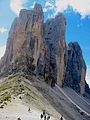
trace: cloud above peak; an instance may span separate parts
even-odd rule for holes
[[[90,0],[47,0],[45,3],[44,9],[43,7],[44,12],[48,12],[48,10],[53,10],[55,15],[55,12],[57,14],[59,12],[63,12],[69,8],[70,7],[74,10],[72,11],[79,13],[82,17],[89,16],[90,16]],[[10,3],[10,7],[13,12],[17,15],[19,15],[20,10],[25,8],[24,5],[24,4],[28,4],[29,2],[29,0],[11,0]],[[33,2],[34,4],[32,5],[36,4],[34,3],[37,2],[37,0],[34,0]],[[42,0],[41,3],[42,5]]]
[[[21,9],[24,9],[24,4],[28,1],[26,0],[11,0],[10,3],[10,7],[13,12],[18,16]]]
[[[55,11],[58,12],[62,12],[68,9],[68,7],[71,7],[72,8],[74,12],[78,12],[82,17],[89,16],[90,16],[90,0],[55,0]]]

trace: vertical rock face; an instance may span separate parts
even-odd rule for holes
[[[19,17],[19,18],[16,19],[13,24],[10,31],[8,40],[7,45],[7,47],[5,55],[2,60],[2,64],[6,65],[5,66],[5,71],[9,69],[12,71],[18,72],[16,71],[28,71],[32,70],[33,71],[37,74],[42,75],[45,79],[51,86],[51,84],[55,85],[55,83],[56,83],[61,86],[62,86],[64,77],[65,59],[66,48],[65,37],[65,32],[66,22],[64,17],[62,14],[58,15],[53,19],[49,20],[44,24],[44,20],[42,8],[40,5],[36,4],[35,3],[34,10],[21,10]],[[3,69],[2,72],[4,71]]]
[[[49,57],[48,59],[49,63],[48,67],[50,67],[47,69],[51,69],[48,71],[50,72],[49,75],[50,73],[49,77],[50,77],[52,82],[56,82],[58,85],[62,86],[64,73],[65,63],[63,62],[65,62],[64,58],[65,60],[66,48],[65,35],[66,21],[63,15],[61,14],[57,15],[54,19],[48,20],[45,24],[45,41],[47,46],[49,50]]]
[[[7,42],[5,54],[1,59],[0,62],[0,75],[1,75],[5,72],[7,72],[11,63],[11,62],[13,55],[13,43],[16,37],[16,29],[18,18],[16,18],[13,23],[11,27],[11,29],[9,33],[9,36]]]
[[[28,56],[33,59],[33,64],[36,66],[39,56],[40,50],[42,45],[43,37],[43,23],[44,25],[43,13],[42,9],[40,5],[36,4],[33,11],[27,10],[21,10],[18,21],[16,34],[16,38],[13,44],[13,55],[17,56],[15,55],[18,54],[20,52],[22,52],[22,55],[24,50],[26,55],[28,58]]]
[[[85,82],[86,70],[86,66],[85,62],[83,58],[82,51],[78,43],[76,42],[72,43],[69,43],[67,50],[68,54],[67,64],[65,76],[65,84],[70,87],[74,89],[76,91],[81,93],[82,94],[84,93],[85,89]]]
[[[68,45],[68,49],[67,50],[65,39],[65,34],[66,22],[65,17],[61,14],[57,15],[55,18],[47,20],[45,24],[44,21],[44,17],[41,5],[37,4],[36,3],[33,10],[24,10],[26,9],[21,10],[19,17],[15,19],[11,27],[7,43],[5,55],[3,57],[0,61],[0,76],[2,75],[6,75],[6,73],[18,72],[26,72],[28,73],[33,72],[37,75],[40,75],[44,77],[46,82],[52,86],[55,86],[55,82],[56,83],[60,86],[66,85],[81,93],[82,95],[84,92],[84,90],[89,91],[88,85],[85,82],[86,66],[83,58],[81,49],[78,43],[71,43]]]
[[[7,44],[7,46],[6,50],[5,55],[2,59],[1,61],[2,65],[5,64],[5,68],[7,66],[13,65],[15,71],[16,68],[17,69],[21,70],[24,69],[24,70],[30,68],[33,64],[33,70],[36,65],[37,67],[37,62],[42,48],[43,46],[43,34],[44,20],[42,8],[39,4],[35,4],[34,9],[35,10],[21,10],[19,17],[14,22],[11,28]]]

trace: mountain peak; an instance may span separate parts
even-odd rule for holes
[[[53,88],[57,83],[60,87],[64,86],[64,82],[65,83],[76,91],[77,91],[83,94],[85,91],[85,84],[86,66],[85,62],[83,58],[82,51],[78,43],[70,43],[67,48],[65,38],[66,24],[66,20],[63,14],[58,14],[55,18],[47,20],[45,24],[44,22],[44,18],[43,11],[41,5],[36,3],[33,10],[30,10],[22,9],[19,16],[14,22],[10,30],[10,35],[9,33],[6,49],[5,55],[4,56],[0,62],[0,75],[4,75],[14,73],[20,72],[24,72],[27,74],[32,73],[36,75],[42,76],[48,84],[50,84]]]
[[[40,11],[38,12],[42,11],[40,12],[44,11],[42,10],[42,6],[40,4],[36,3],[35,2],[34,9],[36,11]]]

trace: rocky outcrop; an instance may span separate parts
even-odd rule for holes
[[[56,83],[60,86],[64,85],[63,84],[65,67],[65,62],[66,48],[65,35],[66,21],[63,15],[62,14],[58,14],[60,15],[57,15],[54,19],[48,20],[47,21],[45,24],[45,41],[47,46],[49,50],[49,57],[48,59],[49,63],[48,67],[50,67],[47,69],[51,69],[48,71],[50,72],[48,76],[51,77],[52,82],[53,83],[51,84]]]
[[[23,70],[25,70],[24,71],[28,69],[33,67],[34,70],[37,65],[38,60],[41,53],[41,49],[43,48],[43,36],[44,18],[42,8],[39,4],[35,4],[34,9],[35,10],[24,10],[26,9],[21,10],[19,17],[20,18],[15,19],[15,20],[11,28],[8,39],[7,44],[7,46],[5,54],[1,61],[3,66],[5,66],[5,70],[8,69],[12,64],[13,70]]]
[[[13,43],[16,37],[16,29],[18,18],[16,18],[13,23],[10,30],[9,35],[7,42],[6,49],[4,56],[1,58],[0,63],[0,76],[7,73],[9,70],[10,64],[11,66],[11,62],[13,55]]]
[[[13,72],[24,71],[28,72],[32,71],[36,74],[42,75],[45,79],[46,82],[53,85],[56,83],[61,86],[62,86],[64,78],[63,79],[64,74],[65,64],[65,57],[66,49],[65,36],[65,32],[66,22],[64,17],[62,14],[58,15],[53,19],[47,20],[47,21],[44,25],[44,18],[42,9],[40,5],[36,4],[35,5],[34,10],[21,10],[19,17],[20,18],[15,19],[10,31],[8,40],[7,44],[7,48],[5,54],[5,55],[2,60],[2,65],[3,63],[5,67],[4,71],[2,68],[2,73],[7,70],[8,71]]]
[[[78,43],[70,43],[67,49],[66,45],[65,36],[66,22],[65,17],[61,14],[57,15],[55,18],[47,20],[45,24],[44,21],[44,17],[41,5],[37,4],[36,3],[33,10],[27,10],[25,9],[21,10],[19,17],[15,19],[11,27],[8,38],[7,43],[5,55],[3,57],[0,61],[0,76],[1,76],[12,73],[20,72],[24,72],[28,74],[32,72],[33,73],[37,76],[38,75],[43,77],[47,83],[51,85],[53,87],[56,83],[60,86],[62,86],[66,85],[83,94],[86,89],[86,92],[88,88],[85,82],[86,66],[82,55],[82,51]]]
[[[76,91],[81,93],[82,95],[85,91],[85,82],[86,70],[86,66],[85,62],[83,58],[82,51],[78,43],[77,42],[71,43],[73,42],[69,43],[67,50],[68,53],[67,62],[65,77],[65,83],[63,83],[70,87],[74,89]]]

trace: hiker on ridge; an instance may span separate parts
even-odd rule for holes
[[[41,117],[42,120],[43,116],[42,113],[40,117]]]
[[[51,119],[50,118],[50,115],[48,114],[47,120]]]
[[[63,117],[61,116],[60,120],[63,120]]]

